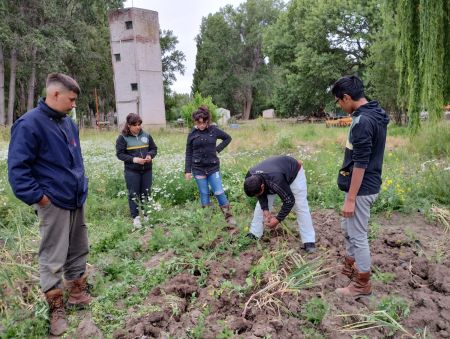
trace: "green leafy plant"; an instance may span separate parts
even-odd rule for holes
[[[371,222],[373,223],[370,223],[368,239],[370,240],[368,241],[373,241],[373,240],[377,239],[380,232],[381,226],[380,224],[376,222]]]
[[[316,297],[309,300],[308,301],[305,305],[302,313],[308,321],[315,325],[317,325],[321,323],[327,312],[329,308],[328,304],[322,299]]]
[[[374,267],[373,271],[373,280],[378,281],[385,283],[389,283],[395,280],[395,274],[391,272],[381,272],[378,267]]]
[[[292,139],[293,139],[291,135],[285,134],[283,133],[278,136],[276,146],[279,149],[285,151],[294,148],[294,144]]]
[[[192,117],[192,113],[197,110],[201,106],[203,105],[207,107],[211,115],[212,122],[217,122],[217,113],[216,115],[217,106],[213,102],[211,96],[206,97],[202,97],[201,93],[196,92],[194,95],[193,100],[187,104],[181,107],[181,116],[185,121],[188,127],[192,127],[193,125]]]

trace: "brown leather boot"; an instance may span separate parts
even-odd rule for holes
[[[352,280],[355,274],[355,268],[354,266],[355,260],[353,257],[347,256],[344,259],[344,264],[341,271],[342,274],[347,276],[350,280]]]
[[[372,294],[372,288],[370,280],[371,272],[359,272],[355,267],[355,274],[353,279],[348,286],[344,288],[340,288],[336,289],[336,293],[343,296],[348,296],[356,298],[363,296],[368,296]]]
[[[62,289],[53,289],[45,292],[46,299],[49,306],[49,314],[50,330],[50,334],[57,336],[61,335],[67,330],[68,326],[64,306],[63,297],[63,293]]]
[[[231,209],[229,204],[227,205],[220,206],[221,209],[226,221],[228,225],[227,230],[232,234],[237,233],[238,231],[236,227],[237,227],[237,224],[231,212]]]
[[[78,279],[73,280],[64,282],[66,288],[69,292],[68,307],[83,308],[89,304],[92,299],[90,295],[87,290],[87,275],[85,272],[83,276]]]

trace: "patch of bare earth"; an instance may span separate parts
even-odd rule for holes
[[[337,297],[334,290],[347,284],[349,279],[338,273],[338,267],[345,254],[343,237],[341,233],[340,218],[336,212],[331,210],[321,210],[312,214],[317,235],[318,253],[308,256],[301,248],[298,235],[293,236],[280,230],[267,234],[261,241],[262,246],[269,249],[279,248],[280,243],[296,251],[309,261],[318,256],[327,257],[331,272],[318,286],[296,293],[285,293],[278,296],[283,306],[281,312],[252,303],[243,318],[242,313],[246,303],[252,294],[265,287],[266,281],[256,289],[241,294],[235,289],[221,290],[222,282],[227,281],[236,286],[245,286],[249,271],[262,255],[255,245],[235,257],[225,255],[217,258],[208,265],[209,272],[205,285],[199,286],[198,277],[185,273],[179,275],[153,289],[142,306],[151,310],[142,315],[137,307],[130,315],[122,329],[114,333],[115,338],[190,338],[194,329],[201,327],[201,338],[216,338],[225,330],[246,338],[304,338],[303,329],[312,326],[302,314],[304,304],[313,297],[323,298],[330,308],[322,323],[314,328],[326,338],[351,338],[352,334],[340,331],[346,320],[338,315],[344,314],[367,313],[376,309],[378,300],[386,296],[396,296],[404,298],[408,303],[411,312],[400,322],[409,333],[415,334],[417,329],[425,329],[429,337],[450,338],[450,261],[448,255],[450,248],[448,237],[441,226],[427,222],[421,214],[404,215],[395,213],[388,218],[378,217],[374,221],[379,227],[377,236],[371,243],[373,266],[377,272],[392,272],[395,278],[388,283],[373,279],[374,297],[356,300]],[[358,332],[371,338],[387,337],[389,332],[385,327]],[[402,333],[398,332],[393,337],[401,337]],[[155,261],[160,262],[163,257],[159,256]],[[289,221],[290,226],[294,227],[294,221]]]

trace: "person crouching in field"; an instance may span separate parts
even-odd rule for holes
[[[249,238],[258,239],[263,235],[264,225],[270,228],[275,228],[278,224],[284,220],[294,207],[297,215],[297,220],[301,239],[304,245],[304,249],[309,253],[315,252],[315,233],[307,199],[307,186],[305,172],[300,161],[288,156],[275,156],[265,160],[250,169],[247,174],[244,183],[244,190],[247,196],[259,198],[255,208],[253,219],[251,223],[250,231],[247,235]],[[282,207],[277,216],[272,216],[271,211],[276,194],[282,199]]]
[[[356,76],[347,76],[336,81],[331,91],[340,107],[347,113],[352,115],[352,123],[349,131],[342,168],[339,171],[337,182],[340,189],[345,192],[345,200],[342,210],[343,219],[342,225],[346,246],[346,255],[342,272],[352,280],[346,288],[339,288],[335,291],[341,295],[351,296],[355,298],[371,294],[372,288],[370,280],[371,272],[371,258],[368,237],[368,223],[370,216],[370,208],[377,198],[382,181],[381,177],[388,122],[389,118],[377,101],[369,101],[365,98],[363,82]]]
[[[200,193],[200,200],[203,208],[212,205],[210,199],[210,186],[213,191],[227,223],[229,232],[234,234],[237,230],[237,226],[231,211],[229,202],[223,188],[220,170],[220,161],[218,155],[231,141],[231,136],[215,126],[211,125],[211,115],[206,106],[200,106],[197,111],[192,113],[192,118],[194,122],[194,126],[187,138],[185,160],[185,179],[190,180],[193,175]],[[218,139],[223,141],[217,145]]]
[[[140,210],[143,204],[147,199],[150,193],[152,182],[152,163],[157,154],[157,147],[151,135],[142,130],[142,120],[138,114],[131,113],[127,116],[125,124],[121,133],[116,140],[116,152],[117,158],[124,162],[124,174],[128,192],[128,198],[130,213],[133,220],[134,228],[141,228]]]
[[[46,79],[46,97],[38,101],[37,107],[23,115],[12,125],[8,157],[8,167],[9,181],[15,195],[28,205],[33,205],[40,220],[39,230],[41,237],[39,252],[40,285],[49,306],[50,334],[59,336],[67,330],[68,324],[66,319],[63,295],[62,277],[64,273],[64,284],[69,293],[67,305],[82,308],[90,303],[91,297],[87,290],[87,278],[86,267],[89,248],[87,230],[85,222],[85,203],[88,192],[88,179],[86,178],[80,144],[78,128],[67,113],[76,107],[76,101],[81,89],[76,81],[67,75],[52,72]]]

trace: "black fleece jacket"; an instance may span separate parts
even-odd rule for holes
[[[343,164],[339,172],[337,181],[339,188],[343,191],[348,192],[350,186],[353,168],[364,168],[365,172],[361,186],[358,192],[360,196],[379,193],[380,188],[382,181],[381,177],[388,122],[389,118],[385,111],[382,109],[377,101],[371,101],[361,106],[352,114],[352,125],[351,125],[346,146]]]
[[[290,188],[290,186],[297,176],[301,166],[297,159],[287,156],[275,156],[265,160],[253,167],[247,173],[246,178],[252,175],[258,175],[263,179],[264,185],[264,192],[258,198],[262,210],[269,210],[267,195],[270,194],[278,194],[282,201],[282,207],[276,218],[280,221],[285,219],[292,209],[295,203],[295,198]]]
[[[219,153],[230,143],[232,139],[230,135],[215,126],[210,126],[202,131],[194,127],[189,134],[187,138],[185,160],[185,173],[197,172],[206,175],[216,172],[220,169],[220,161],[217,155]],[[223,141],[220,144],[216,145],[218,139]]]

